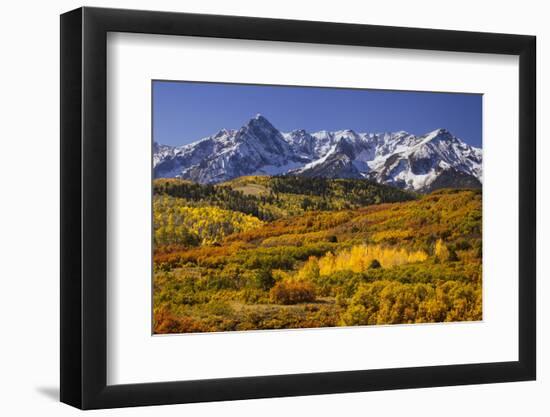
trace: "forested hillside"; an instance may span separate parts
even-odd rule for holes
[[[154,181],[154,333],[171,333],[335,326],[477,320],[482,319],[481,284],[481,190],[442,190],[419,196],[363,180],[332,180],[297,177],[242,177],[220,185],[201,185],[174,179]]]
[[[238,178],[218,185],[200,184],[178,179],[155,179],[154,184],[154,196],[167,195],[184,199],[186,204],[192,206],[214,206],[251,215],[267,221],[289,216],[302,214],[306,211],[317,210],[325,211],[357,208],[373,204],[411,200],[415,198],[414,194],[366,180],[311,178],[290,176],[272,177],[251,176]]]

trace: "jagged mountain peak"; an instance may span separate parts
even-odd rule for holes
[[[428,133],[424,136],[426,140],[436,140],[448,141],[453,140],[454,136],[447,129],[443,128],[438,128]]]
[[[448,186],[456,179],[457,184],[475,184],[481,181],[482,150],[466,144],[444,128],[439,128],[423,135],[415,135],[405,131],[377,133],[359,133],[350,128],[331,132],[326,130],[310,133],[303,129],[296,129],[286,133],[280,132],[263,114],[256,114],[238,130],[223,129],[214,135],[178,148],[153,143],[155,177],[179,177],[202,183],[214,183],[245,175],[276,175],[287,174],[333,178],[365,178],[411,190],[428,190],[440,184]]]
[[[258,114],[252,118],[243,126],[239,129],[238,133],[245,133],[250,132],[254,135],[261,139],[270,139],[271,137],[275,137],[278,139],[283,139],[281,132],[274,127],[269,120],[260,114]]]
[[[356,134],[356,132],[352,129],[342,129],[344,130],[339,130],[335,132],[335,135],[340,136],[355,136]]]
[[[268,119],[261,114],[259,113],[252,118],[247,122],[245,126],[263,126],[275,129],[274,127]]]
[[[222,128],[214,135],[211,137],[216,138],[229,137],[235,134],[235,130],[231,129]]]
[[[441,127],[427,133],[427,135],[431,135],[435,136],[443,134],[447,134],[451,133],[445,128],[441,128]]]

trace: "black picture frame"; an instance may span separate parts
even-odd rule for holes
[[[258,18],[96,8],[84,7],[61,15],[61,363],[61,401],[82,409],[89,409],[321,394],[534,380],[536,376],[536,147],[536,38],[532,36],[286,20]],[[265,376],[107,386],[107,287],[106,283],[107,181],[106,41],[108,32],[122,32],[328,44],[517,55],[519,59],[519,310],[519,361],[505,362]]]

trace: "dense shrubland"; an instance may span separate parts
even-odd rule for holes
[[[165,333],[218,331],[478,320],[482,317],[481,304],[481,192],[477,190],[441,190],[425,196],[413,196],[394,189],[359,180],[297,179],[293,177],[244,177],[219,186],[202,185],[176,180],[156,180],[154,202],[154,332]],[[306,198],[315,204],[303,204]]]

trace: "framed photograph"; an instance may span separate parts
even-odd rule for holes
[[[536,375],[535,37],[530,36],[194,14],[91,8],[84,7],[61,15],[61,401],[83,409],[103,408],[534,380]]]

